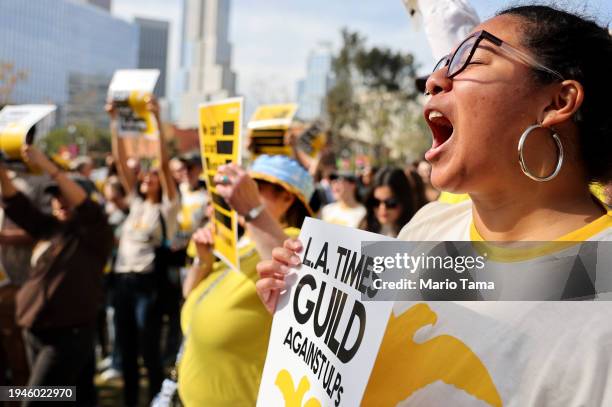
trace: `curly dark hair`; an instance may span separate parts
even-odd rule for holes
[[[612,91],[612,82],[609,78],[612,67],[612,38],[608,30],[588,18],[546,5],[514,6],[498,12],[498,15],[508,15],[517,17],[522,21],[523,45],[538,57],[539,62],[557,71],[566,79],[572,79],[580,82],[584,89],[585,96],[582,105],[573,118],[579,130],[578,145],[581,159],[588,175],[588,181],[606,183],[612,181],[612,119],[608,99]],[[537,83],[547,84],[555,80],[551,75],[545,72],[533,70]]]

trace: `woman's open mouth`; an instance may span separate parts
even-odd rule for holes
[[[425,153],[425,159],[431,162],[441,153],[442,148],[452,137],[454,132],[454,128],[451,121],[441,112],[439,110],[429,109],[425,111],[425,116],[427,123],[432,131],[433,139],[432,147]]]
[[[451,137],[453,133],[453,126],[449,119],[445,117],[442,113],[436,110],[431,110],[428,114],[427,120],[430,128],[431,128],[433,136],[433,142],[432,149],[436,149],[448,141]]]

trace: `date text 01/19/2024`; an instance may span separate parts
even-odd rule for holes
[[[76,401],[76,390],[75,386],[0,386],[0,401]]]

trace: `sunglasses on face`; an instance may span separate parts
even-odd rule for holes
[[[390,198],[385,200],[380,200],[376,198],[373,198],[373,205],[376,209],[377,208],[382,204],[384,204],[387,209],[394,209],[398,207],[399,206],[399,202],[394,198]]]
[[[446,77],[452,79],[464,70],[470,63],[480,43],[485,40],[499,47],[508,54],[520,60],[520,61],[533,68],[547,73],[554,76],[560,80],[564,80],[563,76],[557,72],[541,64],[529,55],[517,49],[495,36],[484,30],[481,30],[471,35],[460,44],[453,53],[442,58],[435,66],[433,72],[448,66]]]

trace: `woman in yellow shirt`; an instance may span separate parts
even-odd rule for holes
[[[589,183],[599,182],[607,186],[612,180],[612,163],[610,159],[612,122],[608,102],[612,87],[607,77],[612,68],[612,39],[606,28],[577,15],[546,6],[518,6],[506,10],[475,28],[473,33],[440,61],[426,83],[430,98],[423,112],[433,134],[433,146],[425,155],[432,164],[432,184],[443,191],[468,194],[471,200],[452,205],[437,202],[424,206],[399,234],[399,239],[411,241],[455,241],[466,240],[494,242],[596,242],[601,248],[586,263],[599,266],[593,275],[585,273],[585,263],[576,261],[544,281],[536,281],[541,262],[563,258],[560,250],[519,261],[523,281],[559,291],[562,297],[571,277],[579,276],[589,295],[610,279],[610,251],[604,243],[612,242],[612,213],[589,191]],[[362,404],[366,406],[420,406],[441,405],[464,406],[612,406],[611,302],[513,301],[395,303]],[[289,240],[274,253],[274,261],[265,261],[257,267],[262,277],[257,286],[264,304],[273,313],[281,290],[287,286],[282,277],[288,265],[299,263],[300,242]],[[525,263],[540,261],[536,269]]]
[[[312,178],[295,160],[282,156],[261,156],[256,160],[248,173],[234,165],[220,167],[215,177],[216,191],[244,220],[246,232],[239,242],[240,271],[233,271],[220,261],[214,262],[212,253],[213,235],[210,229],[200,229],[194,235],[198,256],[198,264],[191,269],[184,284],[185,304],[182,311],[181,322],[185,336],[184,351],[179,363],[179,395],[186,406],[254,406],[266,354],[272,318],[258,299],[255,288],[256,266],[260,259],[271,258],[271,249],[288,237],[297,237],[303,218],[311,213],[308,203],[314,189]]]

